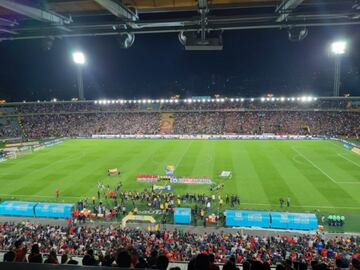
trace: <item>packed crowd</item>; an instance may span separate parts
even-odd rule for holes
[[[359,99],[339,98],[340,99],[324,98],[320,98],[316,100],[309,101],[280,99],[279,98],[255,99],[225,98],[227,99],[212,99],[212,101],[193,100],[190,102],[182,100],[174,100],[160,103],[160,101],[150,100],[136,100],[120,101],[111,101],[105,104],[92,101],[82,102],[51,102],[25,103],[17,104],[16,108],[19,113],[24,114],[65,113],[78,112],[130,111],[142,111],[146,110],[161,111],[184,111],[215,110],[283,110],[343,110],[359,107]]]
[[[171,217],[174,211],[175,207],[190,207],[192,212],[193,219],[191,224],[196,225],[200,224],[206,226],[208,216],[211,215],[216,218],[210,223],[216,223],[220,225],[225,223],[225,213],[221,212],[223,206],[231,207],[240,206],[240,196],[236,194],[226,194],[222,195],[214,189],[207,194],[202,194],[188,193],[181,195],[170,192],[164,193],[145,189],[144,191],[121,191],[118,183],[114,190],[109,187],[105,187],[98,190],[97,195],[79,200],[76,204],[75,210],[72,215],[77,218],[77,221],[82,222],[92,214],[107,218],[122,218],[130,212],[136,213],[138,209],[159,210],[157,213],[161,216],[161,220],[162,224],[171,223]]]
[[[17,119],[12,118],[8,119],[3,118],[2,120],[0,117],[0,138],[15,138],[21,136],[21,131],[19,127],[18,126]]]
[[[27,222],[17,223],[0,223],[0,250],[9,250],[14,252],[10,256],[13,261],[43,262],[41,253],[50,253],[50,258],[57,254],[66,254],[66,258],[76,255],[83,255],[83,264],[92,265],[101,263],[105,265],[119,264],[118,266],[143,268],[156,265],[158,269],[164,269],[159,264],[165,263],[166,267],[169,261],[190,261],[187,269],[194,269],[192,264],[198,260],[199,253],[211,262],[240,264],[247,268],[249,264],[259,263],[261,267],[255,269],[268,269],[269,265],[284,264],[292,267],[301,264],[303,269],[323,263],[323,269],[348,268],[352,260],[354,269],[359,269],[360,238],[347,236],[324,239],[321,235],[277,236],[261,237],[236,233],[206,233],[198,234],[179,230],[169,231],[149,231],[127,228],[122,229],[111,226],[100,226],[70,225],[66,227],[35,224]],[[31,250],[30,254],[26,256],[27,250]],[[200,268],[206,270],[211,268]]]
[[[96,104],[92,101],[80,102],[51,102],[8,104],[0,105],[0,138],[9,138],[23,135],[29,138],[60,136],[90,136],[94,134],[159,134],[161,112],[172,112],[174,121],[172,134],[226,134],[230,133],[243,134],[258,134],[267,133],[288,134],[341,135],[355,137],[359,135],[360,103],[359,99],[320,99],[309,102],[296,101],[266,101],[246,99],[242,101],[234,99],[226,99],[222,102],[185,102],[181,100],[176,103],[143,103],[139,101],[135,103],[124,103]]]
[[[246,111],[248,112],[177,112],[173,114],[174,123],[172,134],[261,134],[265,133],[286,134],[293,134],[336,135],[341,135],[355,137],[360,133],[360,112],[312,112],[308,111],[302,112],[269,111],[255,112]],[[127,113],[105,113],[73,114],[52,114],[37,116],[25,116],[22,120],[23,129],[28,138],[48,137],[57,136],[90,136],[93,134],[160,134],[160,113]]]

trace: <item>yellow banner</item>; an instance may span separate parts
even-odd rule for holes
[[[353,147],[352,150],[353,152],[360,155],[360,148],[356,147]]]
[[[161,113],[160,116],[160,132],[163,134],[168,134],[172,133],[173,129],[174,118],[173,113]]]

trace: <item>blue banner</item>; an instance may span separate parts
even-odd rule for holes
[[[297,213],[274,212],[272,212],[271,215],[271,219],[272,223],[270,227],[278,229],[303,230],[314,230],[318,228],[318,222],[317,218],[315,214]]]
[[[38,217],[61,218],[70,218],[72,214],[72,211],[74,204],[64,203],[41,203],[33,202],[11,201],[5,201],[0,204],[0,215],[19,216]]]
[[[35,212],[35,208],[37,203],[33,202],[10,201],[5,201],[0,204],[0,215],[21,216],[34,216]]]
[[[39,217],[60,218],[71,218],[72,209],[74,205],[75,204],[57,203],[38,203],[36,207],[36,216]]]
[[[191,209],[189,208],[175,208],[174,213],[174,224],[190,224],[191,220]]]
[[[254,227],[269,228],[270,226],[270,217],[268,212],[258,211],[250,211],[230,210],[226,210],[226,226],[243,227]]]

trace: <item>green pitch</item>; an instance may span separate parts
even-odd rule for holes
[[[342,144],[330,141],[222,141],[196,140],[190,141],[179,140],[67,140],[62,144],[23,156],[16,159],[0,163],[0,197],[27,200],[38,200],[53,201],[55,197],[55,189],[60,188],[62,201],[74,201],[86,197],[90,198],[97,193],[97,182],[101,180],[112,187],[119,181],[123,181],[123,190],[141,190],[152,185],[136,182],[135,176],[139,174],[164,174],[165,165],[175,165],[175,175],[194,177],[207,176],[219,183],[223,182],[226,185],[222,194],[239,194],[241,199],[241,208],[256,209],[279,209],[279,197],[291,197],[291,211],[312,211],[316,210],[337,212],[360,213],[360,156],[344,148]],[[173,189],[177,193],[210,193],[208,185],[176,184]],[[223,170],[230,170],[234,174],[231,180],[220,179],[218,175]],[[107,169],[117,167],[121,172],[120,177],[107,177]]]

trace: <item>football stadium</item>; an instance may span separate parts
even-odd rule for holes
[[[266,270],[301,270],[360,269],[360,76],[359,45],[360,1],[232,0],[80,0],[16,1],[0,0],[0,128],[0,269],[93,269],[112,267],[168,270]],[[247,43],[245,51],[232,44],[245,39]]]

